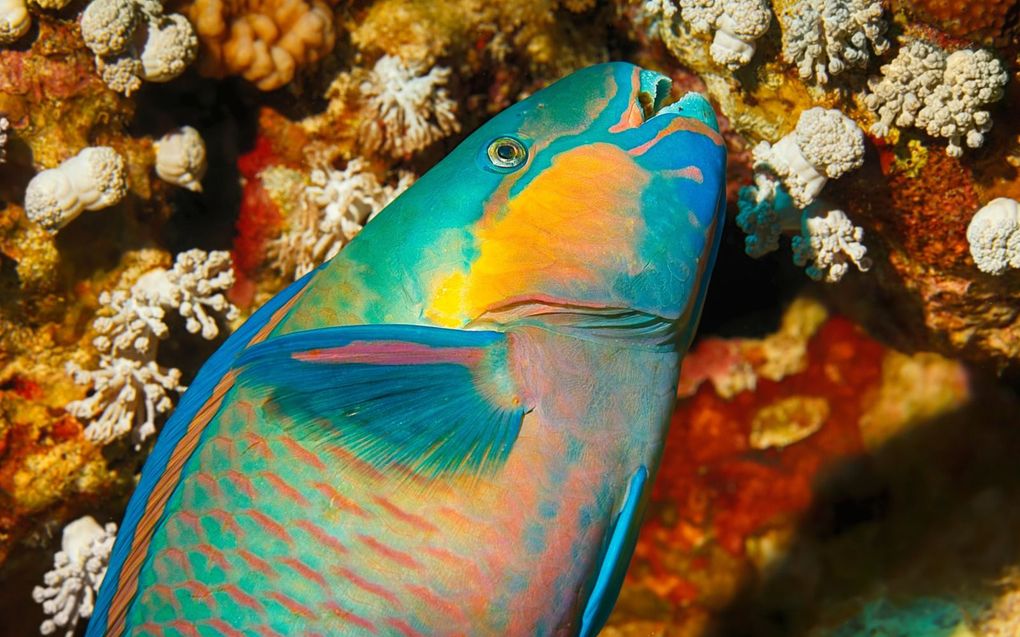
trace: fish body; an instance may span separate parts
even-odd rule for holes
[[[580,70],[492,118],[379,215],[338,256],[292,285],[253,315],[205,365],[160,435],[125,517],[87,635],[596,635],[612,607],[630,556],[672,410],[680,363],[695,329],[718,242],[724,206],[725,151],[710,105],[696,93],[663,108],[669,79],[623,62]]]

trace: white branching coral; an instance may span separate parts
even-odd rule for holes
[[[196,192],[202,192],[201,181],[207,169],[206,150],[204,141],[197,130],[189,126],[184,126],[163,136],[155,143],[156,157],[155,167],[157,175],[163,180]]]
[[[92,614],[96,595],[106,573],[110,556],[116,536],[117,525],[111,522],[101,527],[92,516],[85,516],[70,523],[63,530],[61,551],[57,552],[54,558],[54,568],[44,576],[44,585],[35,587],[32,593],[33,599],[42,605],[44,612],[52,617],[45,620],[39,628],[42,635],[52,635],[63,629],[66,637],[72,637],[79,619],[88,619]]]
[[[269,252],[276,268],[284,274],[299,278],[312,269],[332,257],[357,234],[368,220],[383,209],[413,183],[413,175],[406,173],[399,174],[397,185],[381,184],[364,159],[357,158],[350,161],[344,170],[328,169],[314,169],[304,190],[297,220],[292,218],[292,227],[269,245]]]
[[[1020,203],[1010,198],[996,198],[980,209],[973,217],[968,227],[966,235],[973,260],[981,271],[995,275],[1004,274],[1009,268],[1020,269]]]
[[[992,126],[991,115],[983,107],[1002,98],[1008,75],[1000,62],[987,51],[962,50],[949,54],[935,44],[916,39],[909,42],[890,63],[882,67],[882,77],[869,80],[870,93],[865,97],[865,105],[879,116],[870,131],[877,136],[887,136],[892,126],[902,127],[915,126],[933,136],[948,139],[946,153],[956,158],[962,154],[964,145],[975,149],[983,144],[985,134]]]
[[[55,233],[85,210],[99,210],[114,205],[123,199],[127,191],[126,168],[124,160],[112,147],[87,147],[55,168],[42,171],[34,176],[27,186],[24,203],[25,212],[28,217],[51,233]]]
[[[96,57],[96,62],[105,83],[113,89],[128,95],[140,87],[142,81],[166,82],[180,75],[197,56],[198,41],[193,28],[186,18],[179,14],[164,15],[161,3],[148,0],[93,0],[82,13],[81,28],[83,40]]]
[[[692,31],[714,36],[710,48],[710,54],[714,60],[732,70],[736,70],[750,62],[756,50],[756,41],[768,31],[772,16],[769,3],[762,0],[679,0],[675,3],[670,0],[649,0],[645,5],[645,11],[652,15],[658,15],[670,22],[679,12],[681,20],[689,26]]]
[[[456,117],[456,102],[451,99],[445,86],[450,76],[450,68],[434,67],[424,74],[421,65],[403,62],[399,57],[386,55],[380,58],[361,84],[361,91],[366,99],[366,118],[361,131],[365,150],[369,152],[381,151],[396,157],[412,154],[459,130],[460,125]]]
[[[31,26],[31,18],[25,0],[0,0],[0,45],[12,44],[26,34]]]
[[[156,419],[173,407],[172,393],[184,392],[179,369],[161,367],[156,361],[158,341],[167,337],[170,330],[164,319],[167,310],[176,310],[185,321],[186,329],[207,339],[214,339],[220,333],[215,316],[230,320],[237,317],[237,310],[223,294],[235,282],[229,253],[219,251],[209,252],[195,249],[179,254],[172,269],[158,268],[143,274],[128,291],[103,292],[99,300],[104,307],[103,314],[95,319],[93,326],[96,333],[93,343],[99,354],[98,368],[85,369],[70,361],[66,369],[77,384],[91,386],[92,394],[68,404],[66,410],[76,417],[90,422],[85,431],[86,437],[102,444],[133,432],[135,444],[139,444],[155,432]]]
[[[805,268],[807,275],[815,281],[838,282],[846,273],[852,263],[860,271],[870,270],[871,262],[866,256],[867,250],[862,243],[864,229],[854,225],[842,210],[832,209],[824,217],[813,214],[804,214],[801,234],[793,237],[791,242],[794,263]]]
[[[864,164],[864,142],[863,133],[855,122],[837,110],[815,107],[801,112],[795,131],[781,138],[774,146],[763,140],[753,151],[755,173],[765,171],[773,173],[779,178],[798,207],[804,208],[816,198],[828,180],[836,178]]]
[[[830,75],[838,75],[849,67],[864,68],[870,58],[869,48],[880,56],[888,50],[889,42],[884,36],[886,25],[882,17],[882,6],[878,0],[800,0],[789,5],[780,18],[783,26],[783,54],[788,62],[795,65],[801,78],[807,80],[813,77],[820,83],[828,83]]]

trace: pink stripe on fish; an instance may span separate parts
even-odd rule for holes
[[[357,626],[374,634],[378,632],[377,628],[370,622],[363,618],[344,608],[334,601],[330,601],[325,606],[329,611],[348,622]]]
[[[692,165],[681,169],[666,171],[661,172],[663,175],[669,177],[689,179],[699,184],[703,183],[704,179],[703,172],[696,166]]]
[[[293,358],[304,362],[325,363],[355,363],[381,365],[435,364],[440,363],[467,364],[476,363],[482,359],[482,349],[467,347],[436,347],[400,341],[355,341],[343,347],[310,350],[293,354]]]
[[[418,515],[407,513],[386,499],[379,496],[374,496],[373,500],[389,513],[401,521],[406,523],[428,533],[437,533],[439,529],[424,518]]]
[[[321,587],[328,590],[329,588],[328,584],[321,574],[296,558],[284,557],[277,560],[296,572],[304,578],[313,581]]]
[[[314,489],[318,491],[329,500],[330,508],[340,508],[357,516],[366,519],[370,516],[357,504],[343,495],[331,485],[323,482],[316,482],[311,485]]]
[[[250,499],[254,499],[257,493],[251,480],[245,475],[237,470],[232,469],[224,473],[225,478],[231,482],[238,491],[242,493]]]
[[[375,539],[365,535],[359,535],[358,540],[378,554],[383,556],[398,564],[407,568],[420,569],[420,564],[410,555],[387,546]]]
[[[313,620],[317,617],[313,610],[284,594],[276,591],[271,591],[266,593],[266,597],[272,599],[287,609],[293,615],[302,617],[307,620]]]
[[[308,533],[317,542],[331,549],[337,554],[343,554],[348,552],[348,549],[336,538],[331,535],[326,531],[309,520],[298,520],[294,524]]]
[[[333,567],[332,572],[345,579],[359,588],[369,593],[377,596],[387,602],[392,606],[401,606],[399,599],[391,592],[387,589],[379,585],[370,582],[358,576],[348,569],[341,567]]]
[[[217,508],[208,511],[207,515],[219,523],[223,528],[228,530],[236,536],[240,536],[244,535],[244,531],[237,522],[233,515],[222,509]]]
[[[220,634],[226,637],[244,637],[244,633],[232,627],[224,621],[219,619],[213,619],[205,620],[205,623],[214,629]]]
[[[264,613],[266,608],[254,597],[244,592],[236,584],[224,584],[218,587],[220,591],[224,593],[233,601],[239,605],[250,609],[259,613]]]
[[[256,524],[269,533],[279,539],[289,544],[293,544],[293,540],[286,528],[256,509],[247,509],[240,512],[253,520]]]
[[[262,471],[257,474],[271,484],[274,489],[281,495],[293,502],[305,507],[309,506],[309,502],[301,493],[272,472],[266,471]]]
[[[279,440],[298,460],[313,467],[320,472],[326,470],[326,466],[316,455],[300,445],[298,442],[290,438],[284,437]]]
[[[200,544],[195,547],[195,551],[204,556],[208,560],[223,570],[228,570],[230,565],[228,561],[225,557],[222,552],[218,550],[210,544]]]
[[[396,630],[406,637],[425,637],[424,634],[414,629],[404,621],[394,618],[386,620],[387,625]]]
[[[267,576],[275,577],[278,575],[273,567],[267,562],[244,549],[237,549],[237,554],[251,567]]]

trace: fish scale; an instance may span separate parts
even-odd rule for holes
[[[500,114],[480,128],[378,216],[335,258],[290,287],[233,334],[200,372],[159,437],[127,511],[87,635],[569,635],[594,636],[605,621],[622,583],[670,419],[681,360],[696,327],[718,241],[724,207],[725,149],[708,102],[693,93],[664,108],[669,79],[628,64],[612,63],[578,71]]]

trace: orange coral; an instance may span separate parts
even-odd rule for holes
[[[290,81],[299,67],[317,61],[332,50],[335,39],[332,5],[335,1],[311,0],[196,0],[183,9],[195,27],[203,50],[200,61],[200,71],[211,76],[240,75],[265,91],[281,87]]]

